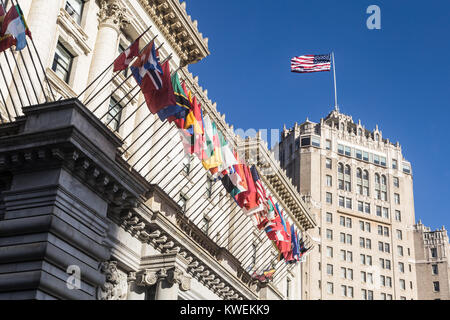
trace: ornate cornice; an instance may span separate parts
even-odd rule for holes
[[[180,58],[182,66],[198,62],[210,54],[208,47],[208,39],[204,37],[198,30],[196,20],[192,21],[191,17],[187,14],[185,2],[180,3],[179,0],[138,0],[148,13],[157,26],[168,40]]]

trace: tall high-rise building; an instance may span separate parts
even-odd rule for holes
[[[367,130],[359,120],[356,124],[351,117],[334,110],[317,124],[308,120],[288,130],[284,127],[279,147],[281,167],[285,169],[300,193],[306,195],[313,208],[319,228],[315,228],[311,233],[314,240],[320,244],[309,256],[303,268],[303,290],[302,295],[304,299],[417,299],[414,243],[411,229],[415,223],[413,191],[413,181],[411,165],[404,157],[399,143],[393,143],[384,137],[378,127],[372,131]]]
[[[415,258],[416,262],[418,295],[418,299],[424,300],[439,299],[446,300],[450,299],[450,267],[449,263],[450,247],[448,235],[446,229],[443,227],[440,229],[432,231],[429,227],[424,226],[420,220],[414,227]]]

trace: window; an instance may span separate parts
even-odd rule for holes
[[[372,256],[368,255],[367,254],[366,259],[367,265],[372,266]]]
[[[331,247],[327,247],[327,257],[328,257],[332,258],[333,256],[333,248]]]
[[[398,230],[396,231],[397,235],[397,239],[402,240],[402,231],[400,230]]]
[[[347,277],[347,269],[343,267],[341,267],[341,278],[346,279]]]
[[[385,168],[386,166],[386,157],[381,156],[380,159],[380,165],[384,166]]]
[[[340,253],[341,261],[346,261],[346,251],[344,250],[340,250]]]
[[[352,228],[352,219],[350,218],[346,218],[346,223],[345,223],[347,228]]]
[[[399,269],[399,271],[402,273],[404,273],[404,263],[400,262],[398,263]]]
[[[403,163],[403,172],[409,174],[411,173],[411,168],[409,164]]]
[[[344,190],[344,179],[343,177],[344,173],[344,165],[342,163],[338,163],[338,189],[340,190]]]
[[[369,222],[365,222],[365,230],[370,233],[371,231],[370,223]]]
[[[362,151],[357,149],[355,151],[355,155],[357,159],[362,160]]]
[[[394,187],[399,188],[399,178],[397,177],[393,177],[393,181]]]
[[[376,206],[376,215],[380,217],[382,216],[382,213],[381,206]]]
[[[347,269],[347,277],[349,280],[353,280],[353,269]]]
[[[344,146],[340,144],[338,144],[338,153],[343,155],[344,153]]]
[[[389,209],[387,208],[383,208],[383,218],[389,219]]]
[[[386,253],[390,253],[390,244],[389,243],[385,243],[385,250],[384,250]]]
[[[332,169],[332,160],[328,158],[326,158],[326,168],[328,169]]]
[[[365,196],[369,196],[369,174],[367,170],[364,170],[363,173],[363,195]]]
[[[359,221],[360,229],[361,231],[365,231],[365,225],[363,221]]]
[[[350,198],[346,198],[346,203],[345,207],[349,209],[353,208],[352,207],[352,199]]]
[[[366,247],[367,249],[371,249],[371,240],[367,238],[366,241]]]
[[[383,231],[384,236],[388,237],[389,235],[389,231],[388,227],[384,227],[383,229],[384,233]]]
[[[346,243],[351,245],[352,243],[352,235],[348,234],[346,236]]]
[[[437,258],[437,250],[438,249],[434,248],[429,249],[431,250],[431,257],[433,258]]]
[[[328,140],[327,138],[326,143],[326,150],[331,150],[331,140]]]
[[[83,11],[84,1],[82,0],[67,0],[66,3],[65,9],[70,16],[79,24],[81,23],[81,19]]]
[[[354,296],[354,288],[349,286],[348,289],[348,295],[346,296],[353,298]]]
[[[366,256],[363,254],[361,254],[360,257],[361,264],[364,265],[366,264]]]
[[[351,156],[351,148],[346,146],[345,149],[345,155],[347,156]]]
[[[398,255],[403,256],[403,247],[401,246],[397,246]]]
[[[386,286],[386,277],[384,275],[380,275],[380,285],[382,286]]]
[[[433,264],[432,267],[432,274],[434,275],[438,275],[438,266],[437,264]]]
[[[345,205],[345,198],[343,196],[339,196],[339,205],[340,207],[344,207]]]
[[[361,281],[364,283],[366,283],[367,279],[366,276],[366,272],[362,271],[361,272]]]
[[[363,152],[363,160],[365,161],[369,161],[369,156],[368,152]]]
[[[400,279],[400,288],[403,290],[407,289],[406,288],[405,281],[404,279]]]
[[[332,187],[332,176],[328,175],[326,175],[326,183],[327,187]]]
[[[393,169],[397,169],[398,167],[398,161],[394,159],[392,159],[392,167]]]
[[[391,261],[387,259],[385,261],[385,265],[387,270],[391,270]]]
[[[394,195],[394,200],[395,204],[400,204],[400,195],[396,193]]]
[[[372,290],[368,290],[367,295],[367,299],[369,300],[373,300],[373,291]]]
[[[70,75],[73,60],[73,56],[59,41],[56,48],[56,49],[52,66],[52,70],[57,74],[59,78],[68,83]]]
[[[333,283],[329,282],[327,282],[327,293],[329,294],[333,294],[334,290]]]
[[[326,236],[328,240],[333,240],[333,231],[329,229],[327,229],[326,232]]]
[[[353,255],[351,251],[347,251],[346,254],[347,258],[347,262],[353,262]]]
[[[370,203],[365,203],[365,213],[370,214],[370,210],[371,212],[370,207]]]
[[[400,222],[401,220],[401,212],[398,210],[396,210],[395,213],[395,220]]]
[[[360,246],[361,248],[365,248],[365,238],[361,237],[360,238]]]
[[[326,201],[328,204],[332,204],[332,194],[327,192],[326,195]]]
[[[106,121],[105,123],[109,125],[114,131],[118,131],[120,124],[122,111],[122,107],[118,102],[117,100],[112,97],[111,96],[108,112],[106,116]]]
[[[377,228],[378,235],[383,235],[383,227],[380,225],[378,225]]]
[[[345,217],[341,216],[340,217],[340,224],[341,226],[345,226]]]
[[[345,233],[340,233],[340,241],[341,243],[345,243]]]
[[[367,300],[367,290],[366,289],[362,289],[361,291],[362,295],[362,299],[365,300]]]
[[[358,201],[358,211],[360,212],[364,212],[364,203],[362,201]]]
[[[434,281],[436,282],[433,282],[433,288],[434,292],[439,292],[440,290],[439,282],[438,281]]]
[[[345,191],[351,192],[351,169],[349,165],[347,165],[345,166],[344,177],[344,187]]]
[[[320,147],[320,138],[315,136],[312,136],[312,146],[319,147]]]
[[[342,296],[346,297],[347,295],[347,286],[343,285],[341,285],[341,292]]]
[[[327,212],[326,215],[326,222],[328,223],[332,223],[333,221],[332,217],[332,213]]]

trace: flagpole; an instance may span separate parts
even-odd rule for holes
[[[334,81],[334,85],[335,101],[335,110],[338,111],[339,111],[339,109],[337,101],[337,93],[336,78],[335,63],[334,52],[332,52],[333,67]]]

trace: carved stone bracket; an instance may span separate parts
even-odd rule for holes
[[[100,264],[100,270],[106,277],[106,281],[104,285],[98,287],[97,292],[97,300],[125,300],[127,296],[128,286],[128,279],[126,274],[119,271],[117,267],[117,261],[107,261]]]

